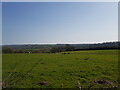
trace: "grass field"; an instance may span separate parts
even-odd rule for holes
[[[92,50],[88,51],[74,51],[70,52],[70,54],[57,53],[53,54],[43,53],[39,54],[41,53],[19,54],[3,54],[3,80],[4,86],[5,88],[9,87],[20,88],[109,88],[116,87],[118,84],[118,50]],[[42,85],[43,82],[45,82],[46,83]]]

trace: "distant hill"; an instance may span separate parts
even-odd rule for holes
[[[68,44],[72,46],[73,46],[77,49],[86,49],[99,47],[103,48],[102,47],[114,48],[118,48],[120,44],[120,42],[106,42],[102,43],[90,44]],[[29,44],[25,45],[3,45],[3,47],[8,47],[14,49],[39,49],[46,48],[50,48],[58,46],[64,46],[67,44],[43,44],[45,45],[37,44]]]
[[[61,51],[66,51],[62,49],[64,49],[66,48],[64,48],[67,44],[44,44],[45,45],[37,44],[32,44],[34,45],[30,44],[26,44],[28,45],[3,45],[2,47],[5,51],[6,47],[8,49],[9,48],[13,50],[15,51],[13,52],[28,52],[29,51],[35,53],[33,52],[37,53],[46,52],[50,52],[50,50],[54,48],[54,49],[57,48],[57,50],[61,49],[63,50]],[[98,50],[113,49],[120,49],[119,44],[120,46],[120,42],[102,42],[104,43],[89,44],[69,44],[68,45],[72,47],[71,51],[72,49],[72,51],[85,50]]]
[[[70,44],[70,45],[75,47],[76,48],[74,49],[81,50],[84,49],[82,50],[87,49],[119,49],[120,47],[119,48],[120,42],[103,42],[103,43],[89,44]],[[64,46],[66,44],[57,44],[57,46]]]
[[[27,45],[3,45],[3,47],[8,47],[12,49],[37,49],[50,48],[56,45],[51,44],[47,45],[48,44],[41,45],[37,44],[35,45],[29,44]]]

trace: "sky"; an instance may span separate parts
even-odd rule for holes
[[[2,45],[2,3],[0,1],[0,45]],[[0,50],[1,50],[1,49],[0,48]]]
[[[3,45],[18,44],[62,44],[71,43],[75,44],[82,43],[93,43],[111,41],[117,41],[118,39],[118,3],[116,2],[15,2],[3,2],[2,5],[2,43]]]

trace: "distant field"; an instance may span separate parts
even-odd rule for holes
[[[37,53],[23,54],[25,53],[17,54],[3,54],[3,83],[6,83],[2,85],[6,88],[8,87],[21,88],[110,88],[117,87],[119,81],[118,80],[118,50],[92,50],[88,51],[72,51],[72,52],[49,54],[45,53],[43,54]]]

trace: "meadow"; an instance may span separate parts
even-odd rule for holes
[[[119,83],[118,78],[118,50],[86,50],[84,51],[72,51],[68,52],[52,53],[23,53],[3,54],[2,56],[3,60],[2,58],[3,68],[2,66],[3,74],[2,72],[3,78],[3,87],[6,88],[11,88],[9,87],[16,88],[113,88],[117,87]]]

